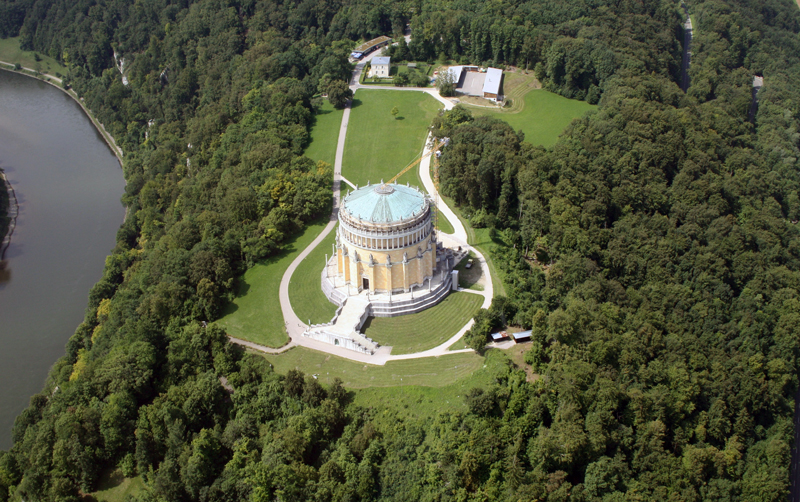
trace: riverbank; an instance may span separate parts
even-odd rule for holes
[[[0,271],[5,270],[5,254],[10,244],[13,233],[16,227],[16,222],[19,211],[19,204],[13,187],[8,180],[4,171],[0,170],[0,183],[3,183],[0,189],[3,198],[0,201],[0,211],[4,212],[5,214],[0,221],[0,233],[3,237],[0,247]]]
[[[114,154],[121,167],[123,164],[123,151],[116,143],[112,135],[107,131],[103,125],[91,112],[84,104],[82,99],[73,90],[64,88],[62,79],[50,74],[38,72],[34,69],[23,67],[18,71],[14,64],[6,61],[0,61],[0,70],[2,70],[34,78],[51,85],[65,93],[76,101],[98,131]]]

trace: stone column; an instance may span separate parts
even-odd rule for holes
[[[404,253],[403,260],[402,265],[403,263],[403,285],[404,291],[408,292],[410,287],[408,272],[409,272],[408,267],[408,262],[407,255],[408,254]]]
[[[389,255],[387,255],[386,272],[387,277],[386,284],[386,288],[390,296],[393,288],[392,265],[392,263]]]

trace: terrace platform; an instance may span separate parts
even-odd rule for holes
[[[380,348],[378,343],[362,334],[360,330],[369,317],[392,317],[416,313],[438,304],[453,290],[458,290],[458,272],[452,268],[466,255],[466,251],[457,251],[445,248],[437,261],[437,265],[432,277],[427,278],[422,286],[413,286],[409,292],[395,293],[370,293],[367,289],[359,292],[356,286],[346,283],[344,279],[337,275],[337,256],[331,257],[321,274],[321,283],[323,291],[331,302],[339,306],[334,317],[330,323],[311,325],[302,335],[307,337],[367,354],[373,354]]]

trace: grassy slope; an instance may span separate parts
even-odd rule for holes
[[[395,387],[409,385],[421,385],[435,387],[445,386],[470,375],[483,365],[483,358],[473,353],[465,353],[453,354],[436,358],[423,358],[389,362],[382,366],[361,363],[301,347],[295,347],[279,355],[264,354],[278,373],[285,374],[288,370],[298,368],[307,373],[318,375],[318,380],[325,385],[330,384],[335,377],[341,378],[347,388],[357,389],[371,387]]]
[[[483,300],[482,296],[476,294],[461,292],[450,293],[440,304],[416,314],[390,318],[370,318],[362,331],[368,336],[383,345],[392,346],[392,355],[405,354],[423,351],[438,346],[454,335],[477,313]]]
[[[457,207],[452,199],[443,196],[444,200],[459,218],[463,225],[466,231],[469,243],[479,250],[486,260],[490,271],[494,292],[494,296],[506,296],[506,291],[499,272],[493,262],[491,255],[489,251],[494,243],[490,236],[490,230],[486,228],[478,229],[473,228],[463,214],[460,208]]]
[[[335,241],[335,229],[300,264],[293,275],[289,287],[289,295],[293,310],[302,321],[306,322],[310,319],[311,323],[316,324],[330,322],[334,315],[337,307],[329,301],[321,289],[320,280],[326,253],[329,259],[332,253],[331,246]]]
[[[336,147],[343,113],[343,110],[337,110],[331,105],[329,101],[325,100],[323,105],[315,116],[315,122],[311,129],[310,134],[311,142],[304,152],[304,154],[315,161],[323,160],[333,166],[335,158]]]
[[[524,98],[525,105],[522,111],[516,114],[505,114],[500,117],[506,121],[516,130],[522,130],[525,134],[526,140],[532,144],[550,147],[554,145],[563,130],[576,118],[597,107],[584,101],[571,100],[545,90],[540,89],[530,91]]]
[[[279,285],[284,272],[295,258],[316,238],[327,223],[327,215],[323,220],[308,226],[299,234],[286,243],[283,252],[252,267],[238,281],[236,297],[223,311],[222,316],[216,323],[223,327],[229,335],[271,347],[280,347],[288,341],[279,300]]]
[[[360,89],[356,95],[348,128],[343,159],[343,176],[355,184],[362,185],[368,182],[376,183],[383,179],[388,181],[421,154],[431,121],[441,107],[440,103],[427,94],[420,92]],[[399,178],[398,183],[408,182],[424,190],[416,168]],[[440,231],[453,234],[453,227],[444,215],[439,214]],[[399,109],[398,119],[394,119],[390,112],[394,105]]]
[[[443,212],[439,212],[437,217],[438,219],[438,227],[441,232],[448,234],[454,234],[454,229],[452,225],[448,219]]]
[[[472,353],[461,353],[438,357],[389,362],[384,366],[368,365],[298,347],[279,355],[265,355],[278,373],[284,374],[290,369],[298,369],[317,375],[320,382],[328,386],[336,376],[341,378],[348,389],[355,390],[354,402],[363,407],[375,407],[377,402],[384,409],[382,417],[392,420],[414,417],[418,418],[433,416],[443,411],[466,411],[463,401],[464,393],[474,387],[484,387],[490,384],[498,373],[504,372],[509,360],[500,350],[488,350],[484,358]]]
[[[471,250],[466,258],[464,258],[456,265],[455,270],[459,271],[458,279],[459,283],[459,287],[479,291],[484,291],[484,286],[479,283],[482,276],[482,269],[475,254]],[[473,265],[468,269],[465,267],[471,258],[473,261]]]
[[[516,130],[522,130],[525,134],[525,140],[535,145],[553,146],[561,133],[573,119],[581,116],[597,107],[584,101],[568,99],[542,89],[536,89],[537,84],[533,76],[519,73],[504,73],[504,90],[507,96],[511,97],[513,105],[510,109],[486,108],[466,105],[474,115],[493,115],[507,122]]]
[[[419,156],[422,152],[430,123],[442,105],[429,95],[422,92],[361,89],[356,93],[350,119],[345,146],[342,171],[343,176],[355,184],[364,186],[367,182],[378,183],[381,179],[388,181]],[[397,181],[401,183],[408,182],[422,188],[417,169],[412,169]],[[399,112],[397,120],[390,113],[394,106],[398,106]]]
[[[35,61],[34,51],[23,51],[19,45],[19,37],[14,38],[0,39],[0,61],[12,63],[20,63],[22,66],[39,70],[40,72],[54,74],[57,72],[63,74],[67,74],[67,69],[58,63],[55,59],[43,54],[39,54],[41,61]]]
[[[100,480],[98,486],[98,490],[90,495],[94,496],[91,500],[95,500],[99,502],[121,502],[125,501],[128,495],[134,495],[141,491],[145,486],[144,482],[140,476],[132,478],[124,478],[119,470],[105,473]]]

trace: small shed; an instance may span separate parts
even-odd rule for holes
[[[391,57],[375,57],[372,59],[371,72],[373,77],[386,78],[390,77]]]
[[[493,343],[494,342],[499,342],[504,341],[509,339],[508,333],[504,331],[500,331],[502,332],[492,333],[491,335]]]
[[[500,95],[500,91],[503,77],[503,73],[501,69],[495,68],[488,68],[486,72],[486,76],[483,87],[483,97],[497,100]]]
[[[526,331],[515,333],[512,335],[516,343],[519,343],[531,341],[531,337],[532,331],[530,330]]]

